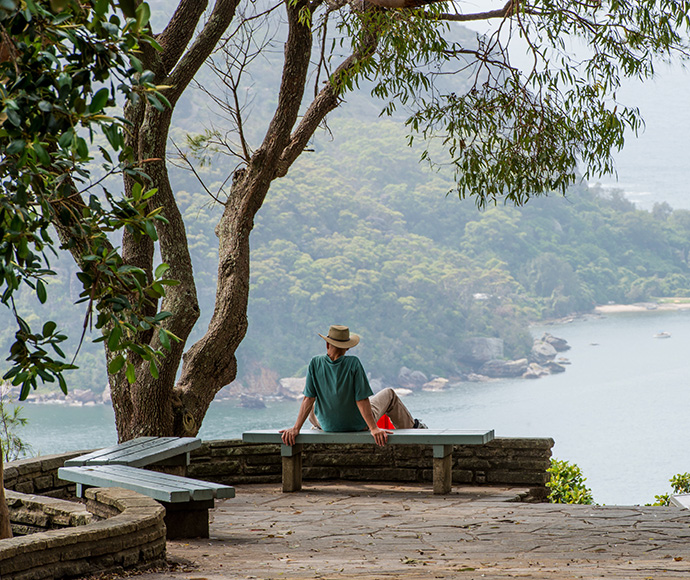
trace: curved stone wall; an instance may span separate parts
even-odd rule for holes
[[[40,529],[47,530],[0,541],[0,579],[5,580],[49,580],[80,576],[97,572],[131,570],[159,565],[165,562],[166,529],[164,522],[165,509],[154,500],[137,493],[119,488],[95,488],[86,490],[86,503],[67,502],[56,497],[74,497],[74,485],[58,480],[57,471],[67,459],[84,452],[40,457],[8,463],[5,469],[6,492],[14,527],[17,532],[35,532]],[[24,493],[15,490],[38,491],[46,497]]]

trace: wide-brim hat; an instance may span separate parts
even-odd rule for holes
[[[319,334],[326,342],[338,348],[349,349],[359,344],[360,338],[357,334],[351,333],[347,326],[339,325],[331,325],[327,337],[319,333]]]

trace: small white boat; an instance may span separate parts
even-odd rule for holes
[[[671,336],[672,335],[668,332],[662,331],[658,333],[654,335],[653,334],[654,338],[670,338]]]

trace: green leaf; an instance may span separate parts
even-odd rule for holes
[[[12,155],[21,154],[25,149],[27,143],[23,140],[19,139],[11,142],[6,149],[6,155]]]
[[[95,12],[99,16],[104,16],[108,9],[110,4],[110,0],[96,0],[94,7]]]
[[[57,375],[60,388],[65,395],[67,395],[68,391],[65,379],[61,373]]]
[[[51,166],[51,160],[50,156],[43,146],[39,143],[33,143],[33,149],[37,157],[41,164],[47,167]]]
[[[47,291],[45,285],[43,281],[39,279],[36,283],[36,290],[39,301],[43,304],[45,304],[47,297]]]
[[[167,333],[165,329],[161,328],[160,330],[159,328],[159,337],[162,345],[166,350],[170,350],[171,347],[169,338]]]
[[[125,364],[126,361],[123,355],[119,355],[110,361],[108,368],[108,373],[112,375],[115,374],[121,370]]]
[[[158,240],[158,236],[155,227],[152,222],[147,220],[148,221],[144,222],[144,227],[147,234],[153,241],[157,241]]]
[[[20,390],[19,400],[22,401],[26,400],[30,392],[30,390],[31,386],[29,381],[27,381],[22,383],[21,392]]]
[[[43,326],[42,333],[44,337],[48,337],[52,335],[56,329],[57,328],[57,324],[53,321],[47,321]]]
[[[144,28],[148,23],[150,19],[151,14],[149,5],[146,3],[142,3],[137,7],[135,12],[136,16],[137,28],[140,29]]]
[[[95,114],[101,112],[106,105],[108,101],[110,94],[109,89],[105,88],[101,88],[93,97],[91,102],[89,106],[89,113]]]
[[[149,367],[151,375],[154,379],[158,379],[159,377],[159,372],[154,358],[150,358],[152,359],[149,362]]]
[[[11,124],[17,127],[20,127],[22,123],[22,119],[18,112],[12,109],[7,109],[6,112],[7,117]]]
[[[108,349],[112,351],[116,350],[118,348],[121,336],[122,336],[122,330],[119,325],[115,325],[112,330],[108,339]]]
[[[130,384],[134,384],[136,381],[135,367],[132,363],[128,362],[127,364],[126,373],[126,377],[128,381]]]
[[[154,278],[157,279],[161,278],[169,269],[170,267],[167,263],[162,263],[156,267],[154,274]]]

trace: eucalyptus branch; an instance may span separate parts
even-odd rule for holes
[[[188,168],[194,175],[197,179],[200,184],[209,196],[213,198],[216,202],[222,205],[225,205],[225,203],[217,197],[217,195],[210,191],[201,177],[196,170],[193,164],[189,160],[187,156],[177,145],[173,140],[171,140],[172,144],[175,148],[180,158],[184,161]]]
[[[509,18],[515,15],[518,9],[519,0],[509,0],[503,8],[495,10],[478,13],[467,14],[459,13],[443,13],[437,16],[440,20],[460,22],[466,22],[487,20],[501,18]],[[531,14],[531,9],[526,12]]]
[[[322,33],[320,47],[319,61],[318,63],[314,85],[314,97],[318,96],[319,88],[320,74],[322,69],[325,71],[327,76],[330,76],[327,69],[327,61],[325,57],[328,27],[328,18],[331,11],[330,8],[324,16],[323,22],[321,25],[322,29]]]

